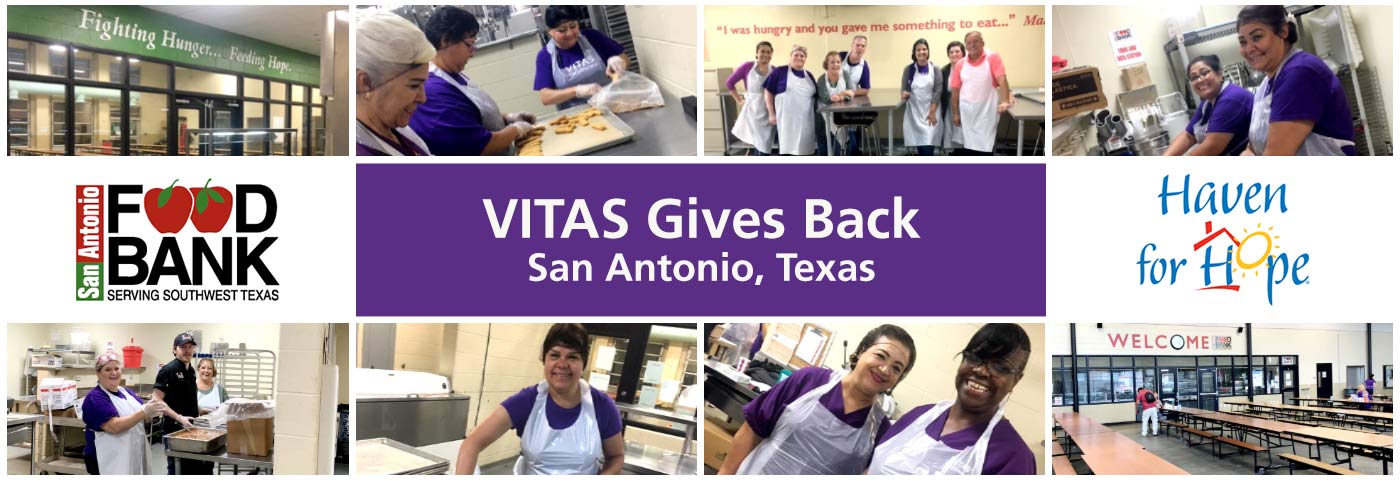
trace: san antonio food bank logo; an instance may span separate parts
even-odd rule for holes
[[[1257,222],[1246,222],[1224,227],[1212,220],[1205,220],[1203,235],[1190,246],[1191,255],[1197,258],[1194,263],[1190,257],[1161,257],[1156,243],[1145,243],[1136,262],[1139,285],[1176,285],[1179,281],[1189,284],[1187,267],[1198,266],[1201,280],[1196,289],[1200,291],[1224,291],[1239,292],[1250,283],[1262,284],[1268,304],[1273,305],[1276,286],[1287,285],[1301,286],[1311,282],[1304,270],[1310,259],[1309,253],[1284,251],[1281,234],[1275,232],[1275,226]],[[1288,211],[1286,199],[1287,185],[1238,184],[1206,182],[1192,192],[1190,174],[1183,177],[1179,191],[1173,188],[1170,175],[1164,176],[1160,193],[1161,215],[1170,215],[1176,197],[1180,196],[1181,214],[1210,215],[1237,213],[1248,215],[1276,212],[1282,214]],[[1254,279],[1262,276],[1262,282]]]
[[[262,257],[279,237],[269,235],[277,215],[276,193],[264,184],[236,184],[232,191],[207,179],[201,187],[180,187],[178,178],[163,188],[129,184],[76,185],[76,301],[277,301],[279,283]],[[261,209],[247,208],[254,197]],[[144,212],[144,220],[133,216]],[[141,202],[133,201],[140,194]]]

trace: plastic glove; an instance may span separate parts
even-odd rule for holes
[[[165,403],[160,401],[151,401],[143,405],[142,410],[146,417],[148,418],[157,416],[163,413],[167,408]]]
[[[608,74],[620,74],[626,70],[626,65],[624,60],[619,56],[612,56],[607,61],[607,66]]]
[[[594,83],[587,84],[579,85],[575,87],[575,96],[581,98],[586,98],[597,94],[601,89],[601,85]]]
[[[536,117],[533,113],[525,112],[508,113],[505,117],[506,123],[514,123],[519,121],[523,121],[533,123],[536,121]]]
[[[518,132],[517,137],[523,137],[527,135],[531,132],[534,127],[532,123],[522,120],[518,120],[513,122],[509,127],[515,128]]]
[[[188,417],[181,415],[177,415],[175,420],[179,423],[184,427],[188,429],[189,428],[194,428],[193,424]]]

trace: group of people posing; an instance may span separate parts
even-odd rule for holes
[[[868,36],[855,36],[848,51],[831,51],[824,54],[819,75],[806,71],[807,47],[792,44],[787,66],[771,66],[775,46],[766,40],[756,44],[754,60],[738,65],[725,84],[740,111],[731,132],[740,140],[752,145],[753,155],[827,155],[826,144],[837,145],[833,154],[859,155],[880,153],[862,150],[860,127],[872,124],[876,118],[875,112],[820,112],[825,107],[850,102],[871,92],[871,66],[867,59]],[[939,70],[932,67],[930,47],[926,39],[916,39],[911,50],[911,62],[903,70],[900,86],[904,105],[903,130],[904,146],[912,148],[920,155],[952,154],[963,155],[992,155],[1000,116],[1016,103],[1007,84],[1005,66],[999,54],[986,48],[981,32],[971,30],[962,41],[952,41],[944,48],[949,62]],[[746,93],[741,95],[736,87],[742,82]]]
[[[1207,55],[1195,57],[1188,66],[1188,78],[1193,91],[1202,99],[1185,132],[1174,138],[1165,155],[1263,155],[1276,156],[1299,155],[1356,155],[1351,111],[1340,81],[1321,58],[1297,48],[1298,32],[1296,23],[1285,7],[1278,5],[1245,6],[1237,15],[1237,35],[1241,56],[1252,69],[1266,76],[1253,94],[1239,85],[1224,83],[1219,56]]]
[[[480,24],[473,13],[456,6],[437,6],[422,29],[392,12],[379,10],[361,14],[356,28],[356,155],[364,156],[457,155],[509,155],[514,141],[530,133],[537,118],[530,112],[503,113],[494,99],[464,73],[465,66],[476,53]],[[537,54],[533,88],[539,92],[541,104],[565,109],[584,103],[611,81],[611,76],[626,71],[631,61],[620,44],[597,30],[579,27],[586,14],[581,6],[559,5],[546,7],[544,16],[550,40]]]

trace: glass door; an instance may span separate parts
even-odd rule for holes
[[[1175,369],[1167,368],[1159,368],[1160,389],[1158,392],[1163,399],[1163,403],[1172,404],[1177,404],[1176,396]]]
[[[176,142],[178,155],[220,156],[241,155],[246,135],[233,130],[242,128],[241,102],[233,100],[188,96],[178,96],[175,100],[177,112],[177,121]]]
[[[1214,368],[1199,368],[1199,374],[1200,384],[1204,386],[1200,392],[1200,400],[1201,408],[1207,410],[1219,410],[1218,405],[1218,394],[1212,386],[1216,385],[1215,372]]]
[[[1177,371],[1177,395],[1178,405],[1185,407],[1200,408],[1197,374],[1196,368],[1179,368]]]

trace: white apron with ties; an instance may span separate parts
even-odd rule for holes
[[[466,85],[459,83],[455,76],[443,71],[435,64],[430,63],[430,73],[442,79],[465,95],[477,108],[481,115],[480,121],[485,128],[492,132],[502,130],[505,126],[504,119],[496,102],[485,92],[469,81]]]
[[[865,469],[874,447],[875,435],[885,416],[884,410],[878,407],[879,401],[872,404],[870,416],[861,427],[852,427],[822,406],[820,397],[835,388],[846,374],[842,372],[831,374],[831,380],[821,387],[811,390],[786,406],[772,434],[758,444],[742,462],[736,474],[741,475],[843,475],[860,474]]]
[[[938,403],[893,437],[876,447],[868,472],[872,475],[980,475],[983,469],[991,435],[996,426],[1003,416],[1005,401],[998,409],[985,430],[973,445],[964,449],[955,449],[929,436],[925,429],[954,404],[951,400]]]
[[[751,69],[745,79],[745,86],[744,105],[738,116],[735,124],[731,131],[737,139],[753,145],[756,150],[766,154],[771,153],[774,134],[774,127],[768,123],[768,114],[763,86],[768,76],[759,73],[757,64]],[[769,70],[770,74],[773,68],[770,64]]]
[[[144,475],[148,473],[148,466],[146,458],[146,432],[143,420],[122,433],[114,434],[99,430],[94,431],[94,449],[97,457],[99,473],[103,475]],[[120,396],[107,391],[99,385],[98,390],[107,395],[116,409],[118,417],[125,417],[140,412],[144,408],[129,391]]]
[[[545,45],[550,58],[551,71],[556,89],[563,89],[579,85],[594,83],[601,85],[608,85],[611,80],[607,75],[605,61],[592,46],[585,35],[580,32],[577,40],[584,55],[584,59],[564,69],[559,68],[558,55],[558,46],[552,39]],[[557,105],[558,110],[564,110],[571,107],[587,103],[588,98],[574,98]]]
[[[965,59],[960,71],[959,111],[961,124],[963,148],[983,152],[993,152],[999,115],[997,111],[998,94],[990,68],[989,52],[985,52],[982,64],[975,66]]]
[[[930,66],[928,73],[920,73],[915,64],[910,87],[910,97],[905,105],[905,116],[903,124],[904,142],[906,147],[935,145],[935,127],[928,119],[933,102],[937,97],[937,93],[933,91],[934,81],[933,75],[942,74]]]
[[[812,155],[816,150],[815,113],[814,97],[816,92],[813,80],[809,75],[805,78],[796,76],[790,68],[787,71],[786,91],[775,96],[775,105],[779,148],[777,153],[785,155]]]
[[[389,142],[361,123],[357,122],[356,133],[356,142],[389,156],[403,156],[403,154]],[[403,126],[394,130],[401,135],[426,155],[432,155],[426,144],[409,126]]]
[[[547,381],[541,381],[538,385],[534,404],[526,423],[525,430],[520,440],[521,454],[514,466],[514,474],[519,475],[533,474],[546,475],[596,475],[600,470],[604,455],[592,395],[588,384],[580,379],[581,413],[571,426],[561,430],[555,430],[549,424],[545,410],[549,395]]]
[[[1264,155],[1269,129],[1269,122],[1272,100],[1272,89],[1271,80],[1266,76],[1263,83],[1257,89],[1254,95],[1254,102],[1249,132],[1249,141],[1256,155]],[[1353,141],[1330,137],[1318,134],[1315,129],[1308,135],[1298,149],[1295,155],[1302,156],[1347,156],[1342,147],[1355,145]],[[1301,50],[1295,47],[1288,53],[1283,61],[1284,66]]]

